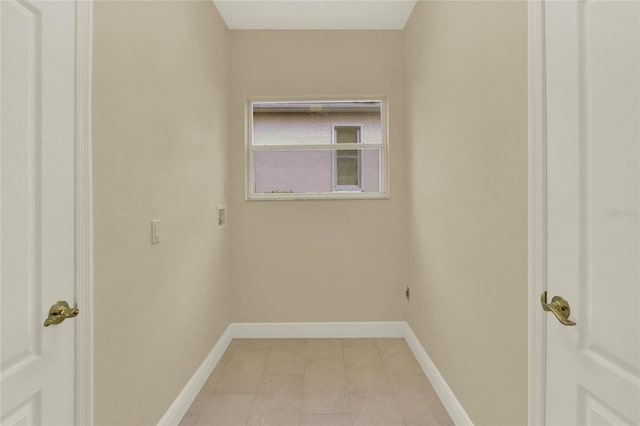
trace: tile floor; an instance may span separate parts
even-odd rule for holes
[[[404,426],[449,425],[453,424],[404,339],[234,339],[200,393],[181,422],[183,426],[204,425],[241,426]]]

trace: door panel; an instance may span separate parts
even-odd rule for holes
[[[582,68],[582,103],[584,128],[582,138],[583,199],[582,218],[583,225],[582,305],[589,309],[590,315],[584,315],[584,324],[580,329],[580,347],[595,357],[601,357],[638,377],[639,346],[627,344],[638,339],[638,284],[640,280],[638,265],[638,183],[640,179],[638,172],[639,133],[638,128],[638,81],[640,74],[638,51],[639,44],[637,3],[625,4],[586,2],[580,15]],[[625,321],[617,320],[619,314]]]
[[[50,306],[56,301],[65,299],[73,302],[75,291],[75,96],[75,2],[12,1],[0,1],[2,56],[1,81],[2,88],[0,170],[0,233],[1,325],[2,341],[1,370],[2,424],[48,424],[69,425],[75,422],[75,325],[72,319],[56,326],[42,327]]]
[[[571,1],[567,2],[545,2],[547,104],[548,230],[548,268],[547,287],[550,296],[559,294],[569,301],[575,327],[563,327],[553,316],[547,317],[547,424],[640,424],[640,418],[640,62],[640,2]]]
[[[39,262],[40,240],[38,208],[40,187],[38,175],[40,146],[39,133],[39,90],[38,85],[40,64],[38,54],[40,25],[37,11],[25,4],[12,2],[2,6],[2,36],[13,39],[11,45],[3,49],[3,60],[13,65],[3,67],[3,100],[13,100],[10,104],[3,103],[3,142],[2,149],[2,269],[3,295],[2,325],[16,332],[2,334],[2,372],[7,370],[38,355],[40,350],[40,328],[33,318],[39,310],[38,296],[40,292],[40,267]],[[9,301],[21,301],[21,309],[12,308]],[[5,248],[4,242],[11,243]]]

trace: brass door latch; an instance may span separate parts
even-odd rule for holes
[[[44,327],[54,324],[58,324],[62,322],[66,319],[75,317],[78,315],[79,311],[77,307],[77,302],[73,308],[69,306],[68,302],[64,301],[59,301],[52,305],[49,311],[49,316],[44,322]]]
[[[566,300],[559,296],[554,296],[551,301],[551,303],[547,303],[547,293],[548,292],[544,291],[541,296],[541,305],[545,311],[551,311],[560,322],[561,323],[566,326],[575,326],[576,323],[568,319],[570,315],[570,308],[569,304]]]

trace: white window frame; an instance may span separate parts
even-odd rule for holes
[[[337,182],[337,161],[338,157],[337,155],[338,151],[334,150],[332,157],[332,188],[333,192],[342,192],[347,191],[362,192],[362,159],[361,150],[357,150],[357,160],[358,164],[357,168],[358,174],[358,185],[339,185]],[[345,127],[350,128],[358,128],[358,139],[357,143],[361,145],[363,125],[359,124],[334,124],[333,127],[332,140],[332,144],[337,144],[337,129]]]
[[[374,96],[365,98],[361,97],[325,98],[317,97],[311,99],[307,98],[253,98],[247,100],[245,111],[246,121],[245,156],[245,200],[249,201],[268,200],[326,200],[389,199],[388,125],[388,110],[386,97]],[[382,142],[377,144],[362,143],[340,144],[340,150],[357,150],[361,151],[366,149],[379,150],[380,172],[379,192],[363,192],[359,189],[351,191],[347,190],[336,190],[332,184],[333,192],[321,193],[256,193],[253,157],[254,152],[267,151],[309,150],[316,151],[337,151],[336,143],[317,144],[271,145],[252,145],[253,135],[253,104],[258,103],[287,103],[298,102],[302,103],[325,102],[346,102],[345,101],[364,102],[371,101],[380,102],[381,108],[381,130]],[[334,126],[349,126],[352,124],[335,124]],[[335,127],[332,138],[335,143]],[[332,174],[335,180],[335,173],[332,169]],[[332,161],[333,169],[336,161]]]

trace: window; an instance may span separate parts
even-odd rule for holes
[[[343,191],[347,190],[356,191],[361,191],[361,158],[359,150],[340,150],[333,153],[334,160],[333,175],[333,187],[334,191]],[[361,126],[334,126],[335,143],[360,143]]]
[[[302,199],[387,198],[387,164],[386,119],[385,104],[383,100],[341,100],[337,101],[281,101],[271,102],[249,101],[247,155],[247,199]]]

